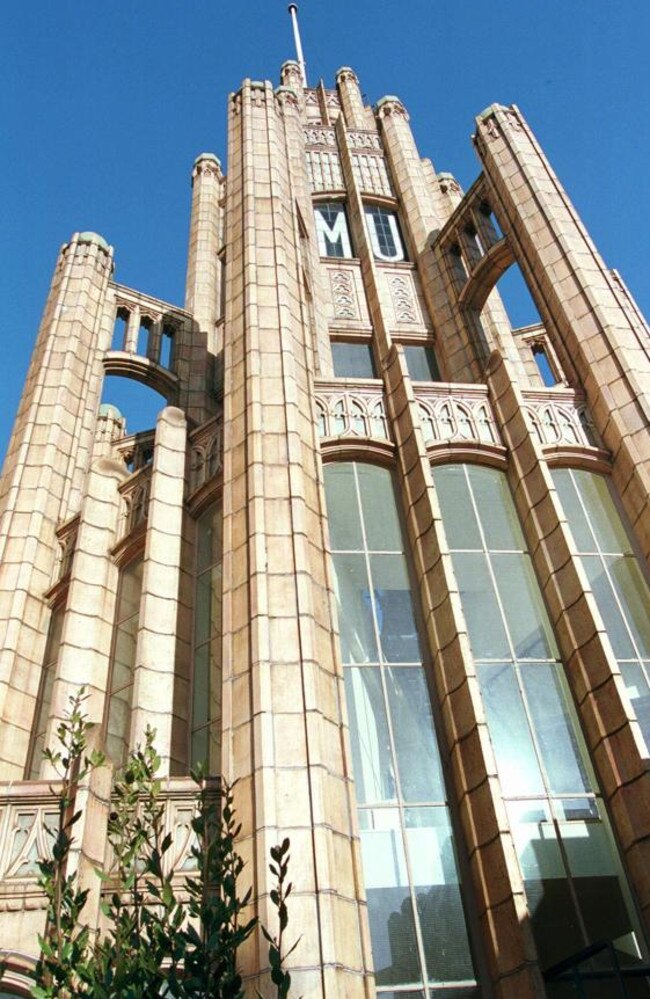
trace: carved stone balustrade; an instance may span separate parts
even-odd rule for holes
[[[523,390],[525,401],[524,411],[529,427],[543,446],[569,446],[600,447],[599,441],[585,402],[575,390],[556,388],[544,390]]]
[[[488,397],[487,387],[479,385],[442,383],[415,391],[424,440],[427,446],[454,443],[473,445],[501,445],[500,437]]]
[[[368,438],[383,441],[391,440],[381,386],[372,389],[369,385],[349,386],[343,388],[337,383],[320,384],[317,389],[316,402],[319,432],[320,438]]]

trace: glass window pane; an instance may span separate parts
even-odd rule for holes
[[[491,741],[493,746],[504,796],[543,794],[545,789],[514,668],[508,664],[481,664],[476,668],[486,714]]]
[[[485,555],[481,553],[455,553],[453,557],[453,565],[458,584],[472,651],[475,659],[497,659],[510,658],[510,651],[500,609],[497,602]]]
[[[327,257],[349,258],[353,256],[344,205],[339,203],[315,204],[314,212],[319,250],[320,255]]]
[[[404,346],[403,349],[408,372],[413,381],[440,381],[441,377],[434,351],[431,347],[423,346]]]
[[[515,652],[516,658],[556,658],[558,654],[553,635],[530,559],[527,555],[505,554],[498,553],[491,556],[494,573]]]
[[[349,663],[378,662],[378,652],[376,643],[365,557],[357,554],[341,555],[334,555],[335,585],[339,614],[340,639],[342,662]]]
[[[417,630],[414,618],[409,581],[405,557],[397,554],[379,554],[370,556],[370,569],[372,580],[375,609],[382,653],[385,661],[392,662],[420,662],[421,658]]]
[[[464,465],[449,465],[433,469],[433,476],[442,515],[445,532],[450,549],[468,549],[481,550],[483,546],[471,498]]]
[[[374,256],[378,259],[389,262],[407,260],[395,212],[376,206],[366,206],[365,213],[367,227]]]
[[[650,658],[650,591],[634,556],[606,556],[605,561],[616,592],[623,607],[627,623],[641,658]]]
[[[371,344],[364,343],[335,342],[331,343],[334,377],[349,378],[376,378]]]
[[[136,660],[138,624],[138,616],[134,617],[118,626],[115,637],[111,678],[111,690],[116,690],[130,684],[133,678],[133,671]]]
[[[596,555],[582,555],[581,559],[615,655],[619,659],[631,659],[636,657],[635,650],[630,638],[628,629],[622,616],[609,580],[601,557]]]
[[[577,469],[572,471],[579,488],[601,551],[612,552],[633,553],[628,536],[611,495],[606,477]]]
[[[385,677],[399,773],[401,796],[407,802],[445,801],[445,797],[439,753],[435,738],[429,695],[422,667],[393,668],[385,671]]]
[[[363,551],[363,543],[353,463],[345,462],[325,465],[324,478],[331,545],[333,550],[342,550]]]
[[[191,738],[191,758],[193,765],[200,763],[207,765],[209,758],[209,729],[206,727],[193,732]]]
[[[447,808],[410,808],[405,811],[407,849],[415,890],[417,909],[423,938],[429,982],[452,982],[474,978],[460,893],[453,837]]]
[[[209,646],[205,645],[196,649],[194,657],[193,692],[192,728],[196,729],[208,723],[209,717]]]
[[[569,721],[570,711],[562,691],[557,666],[542,663],[521,665],[521,674],[539,748],[552,793],[559,794],[587,792],[593,789],[581,758],[576,735]]]
[[[597,550],[596,541],[586,519],[570,470],[566,469],[554,469],[552,473],[552,478],[575,542],[577,551],[591,553]]]
[[[139,608],[143,574],[143,559],[140,558],[126,566],[120,573],[120,583],[118,603],[115,620],[120,621],[139,613]]]
[[[399,814],[396,809],[368,810],[362,809],[360,813],[362,859],[367,899],[375,974],[377,985],[415,984],[421,981],[422,974],[419,963],[412,904],[408,881],[402,836],[399,826]]]
[[[403,551],[403,541],[392,477],[389,470],[376,465],[356,464],[367,543],[370,551]]]
[[[222,520],[220,506],[214,506],[198,521],[198,540],[197,568],[200,573],[209,566],[221,561],[221,526]]]
[[[631,663],[621,663],[620,667],[628,695],[640,726],[646,745],[646,755],[650,753],[650,686],[643,670],[639,664]]]
[[[467,470],[484,533],[487,549],[491,551],[504,550],[525,550],[526,546],[517,515],[515,506],[503,472],[484,466],[468,466]]]
[[[195,632],[195,645],[200,645],[209,640],[211,631],[211,602],[212,598],[211,575],[209,572],[204,572],[197,578],[196,589]]]
[[[346,701],[348,710],[353,759],[353,768],[358,803],[373,803],[396,800],[396,791],[385,704],[379,668],[347,668],[345,672]]]

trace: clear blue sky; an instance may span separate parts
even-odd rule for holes
[[[226,97],[245,77],[278,79],[281,62],[293,56],[290,24],[284,0],[137,0],[5,0],[0,15],[4,52],[0,64],[2,226],[0,230],[0,288],[3,306],[3,362],[0,372],[0,456],[4,453],[58,249],[74,230],[96,229],[116,247],[116,280],[182,305],[188,231],[191,165],[198,152],[213,151],[225,159]],[[413,0],[301,0],[300,12],[310,83],[322,76],[331,87],[338,66],[353,65],[370,102],[393,92],[405,101],[421,152],[468,187],[479,171],[469,139],[475,115],[495,101],[520,105],[609,265],[618,267],[646,314],[650,314],[648,267],[650,244],[650,1],[639,0]],[[529,318],[523,313],[512,317],[517,325]]]

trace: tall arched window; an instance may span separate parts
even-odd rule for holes
[[[379,995],[438,996],[440,986],[453,987],[453,996],[475,995],[475,984],[461,897],[453,836],[417,628],[402,535],[390,471],[369,464],[339,463],[325,466],[325,482],[338,605],[341,653],[343,662],[365,880],[377,990]],[[412,986],[416,991],[392,992],[398,986]]]
[[[627,531],[617,510],[605,477],[584,470],[555,469],[553,478],[578,551],[625,683],[626,689],[639,723],[650,755],[650,591],[633,550]]]
[[[142,555],[120,570],[109,678],[109,694],[106,715],[106,727],[105,744],[107,754],[117,767],[125,762],[129,747],[129,742],[133,689],[143,572],[143,559]]]
[[[221,666],[222,604],[222,509],[220,504],[214,504],[202,515],[197,524],[196,596],[195,600],[191,741],[190,758],[193,766],[200,762],[207,765],[209,772],[216,774],[220,769]]]
[[[600,940],[614,940],[622,963],[629,963],[641,956],[636,917],[565,679],[559,654],[504,474],[483,466],[455,465],[434,468],[433,474],[457,582],[501,784],[525,886],[529,910],[542,967],[547,967]]]
[[[48,632],[36,711],[32,732],[31,753],[27,775],[28,779],[37,779],[43,759],[43,751],[45,747],[46,730],[51,707],[53,685],[60,648],[65,611],[65,603],[59,603],[52,611]]]

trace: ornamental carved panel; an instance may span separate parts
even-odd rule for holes
[[[344,319],[359,320],[360,316],[356,290],[354,272],[348,269],[330,270],[330,279],[334,316],[338,319]]]
[[[388,281],[395,315],[396,323],[417,323],[421,322],[419,311],[415,298],[413,283],[410,275],[390,275]]]

